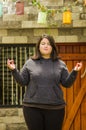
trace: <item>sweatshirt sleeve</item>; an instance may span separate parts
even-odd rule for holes
[[[12,74],[17,83],[21,85],[21,86],[25,86],[29,83],[30,77],[27,67],[26,66],[28,65],[25,64],[21,70],[22,71],[20,71],[16,69],[12,70]]]
[[[69,74],[69,72],[66,66],[65,66],[62,71],[61,78],[61,84],[65,87],[71,87],[75,80],[76,80],[77,74],[78,72],[73,69]]]

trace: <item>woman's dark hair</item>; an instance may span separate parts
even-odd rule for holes
[[[51,59],[53,60],[57,60],[58,58],[58,51],[56,46],[55,41],[53,37],[54,36],[47,35],[46,34],[42,35],[39,39],[37,44],[36,45],[36,52],[35,56],[32,57],[32,59],[40,59],[42,56],[39,49],[40,44],[42,39],[45,38],[49,40],[51,46],[52,46]]]

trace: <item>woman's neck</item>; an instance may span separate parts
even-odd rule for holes
[[[43,55],[41,56],[45,59],[49,59],[50,57],[51,56]]]

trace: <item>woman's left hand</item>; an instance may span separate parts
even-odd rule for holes
[[[81,70],[82,66],[82,62],[78,62],[74,68],[75,71],[77,71]]]

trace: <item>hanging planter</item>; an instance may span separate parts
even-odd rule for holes
[[[72,20],[72,18],[71,11],[69,10],[67,10],[63,12],[63,24],[71,24]]]
[[[47,23],[47,12],[39,12],[38,14],[38,18],[37,23],[39,23],[43,24]]]
[[[47,7],[43,5],[39,2],[36,0],[32,0],[32,2],[33,6],[37,6],[37,7],[39,11],[38,16],[37,23],[43,24],[47,23],[47,14],[48,8]]]
[[[72,15],[71,10],[73,5],[74,6],[79,2],[77,1],[73,2],[73,3],[63,7],[59,9],[48,9],[48,7],[42,4],[40,4],[42,3],[37,0],[32,0],[32,5],[38,7],[36,8],[40,11],[38,15],[38,19],[37,22],[40,23],[47,23],[45,22],[50,23],[50,19],[52,23],[52,18],[55,18],[55,14],[57,14],[57,12],[63,12],[63,24],[71,24],[72,20],[72,16],[71,13]],[[49,16],[52,15],[52,17]],[[57,23],[54,24],[57,25]],[[49,17],[49,21],[48,19]]]
[[[86,6],[86,0],[84,0],[84,6]]]
[[[2,4],[0,1],[0,18],[3,14],[3,10],[2,7],[3,9]]]
[[[17,2],[16,3],[16,14],[19,15],[25,14],[24,13],[24,2],[19,1]]]

